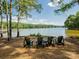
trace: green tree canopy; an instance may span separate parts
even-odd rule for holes
[[[70,15],[65,22],[65,26],[70,29],[79,29],[79,12],[77,12],[76,15]]]
[[[33,10],[35,10],[40,13],[42,8],[41,4],[39,4],[37,0],[15,0],[14,4],[14,8],[15,7],[17,12],[20,12],[21,16],[24,15],[28,16],[29,15],[30,16],[29,12]]]

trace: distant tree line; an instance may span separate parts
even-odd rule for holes
[[[29,24],[23,23],[19,23],[18,27],[20,28],[18,29],[22,29],[33,28],[53,28],[64,27],[64,26],[51,25],[41,24]],[[12,29],[17,29],[17,22],[12,22]],[[7,22],[3,22],[3,29],[6,29],[7,27]],[[1,21],[0,23],[1,25]]]
[[[18,24],[19,29],[23,29],[30,28],[51,28],[56,26],[51,25],[39,24],[31,24],[19,23],[19,26]],[[12,22],[12,29],[17,29],[17,23],[16,22]],[[3,22],[3,29],[6,29],[7,27],[7,22]],[[1,23],[0,22],[0,24],[1,24]]]

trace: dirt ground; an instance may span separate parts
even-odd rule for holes
[[[52,46],[44,48],[38,48],[40,49],[34,48],[24,48],[23,45],[23,38],[19,38],[15,40],[12,40],[8,42],[6,40],[2,39],[0,39],[0,59],[79,59],[79,41],[78,43],[77,39],[71,39],[67,38],[65,41],[65,46],[58,46],[52,47]]]

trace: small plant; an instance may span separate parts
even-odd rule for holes
[[[30,36],[36,36],[36,34],[30,34]]]
[[[35,34],[30,34],[30,36],[35,36],[40,37],[42,35],[39,33]]]
[[[39,33],[38,32],[36,36],[38,36],[38,37],[42,35]]]

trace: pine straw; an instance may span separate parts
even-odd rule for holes
[[[9,42],[4,39],[2,39],[4,40],[0,39],[0,59],[79,59],[79,43],[75,43],[78,41],[75,39],[67,38],[65,42],[65,46],[58,46],[56,45],[55,47],[49,46],[51,47],[42,48],[36,49],[38,48],[24,48],[23,45],[23,41],[24,39],[20,37],[21,38],[16,39],[15,37],[13,40],[9,41]]]

